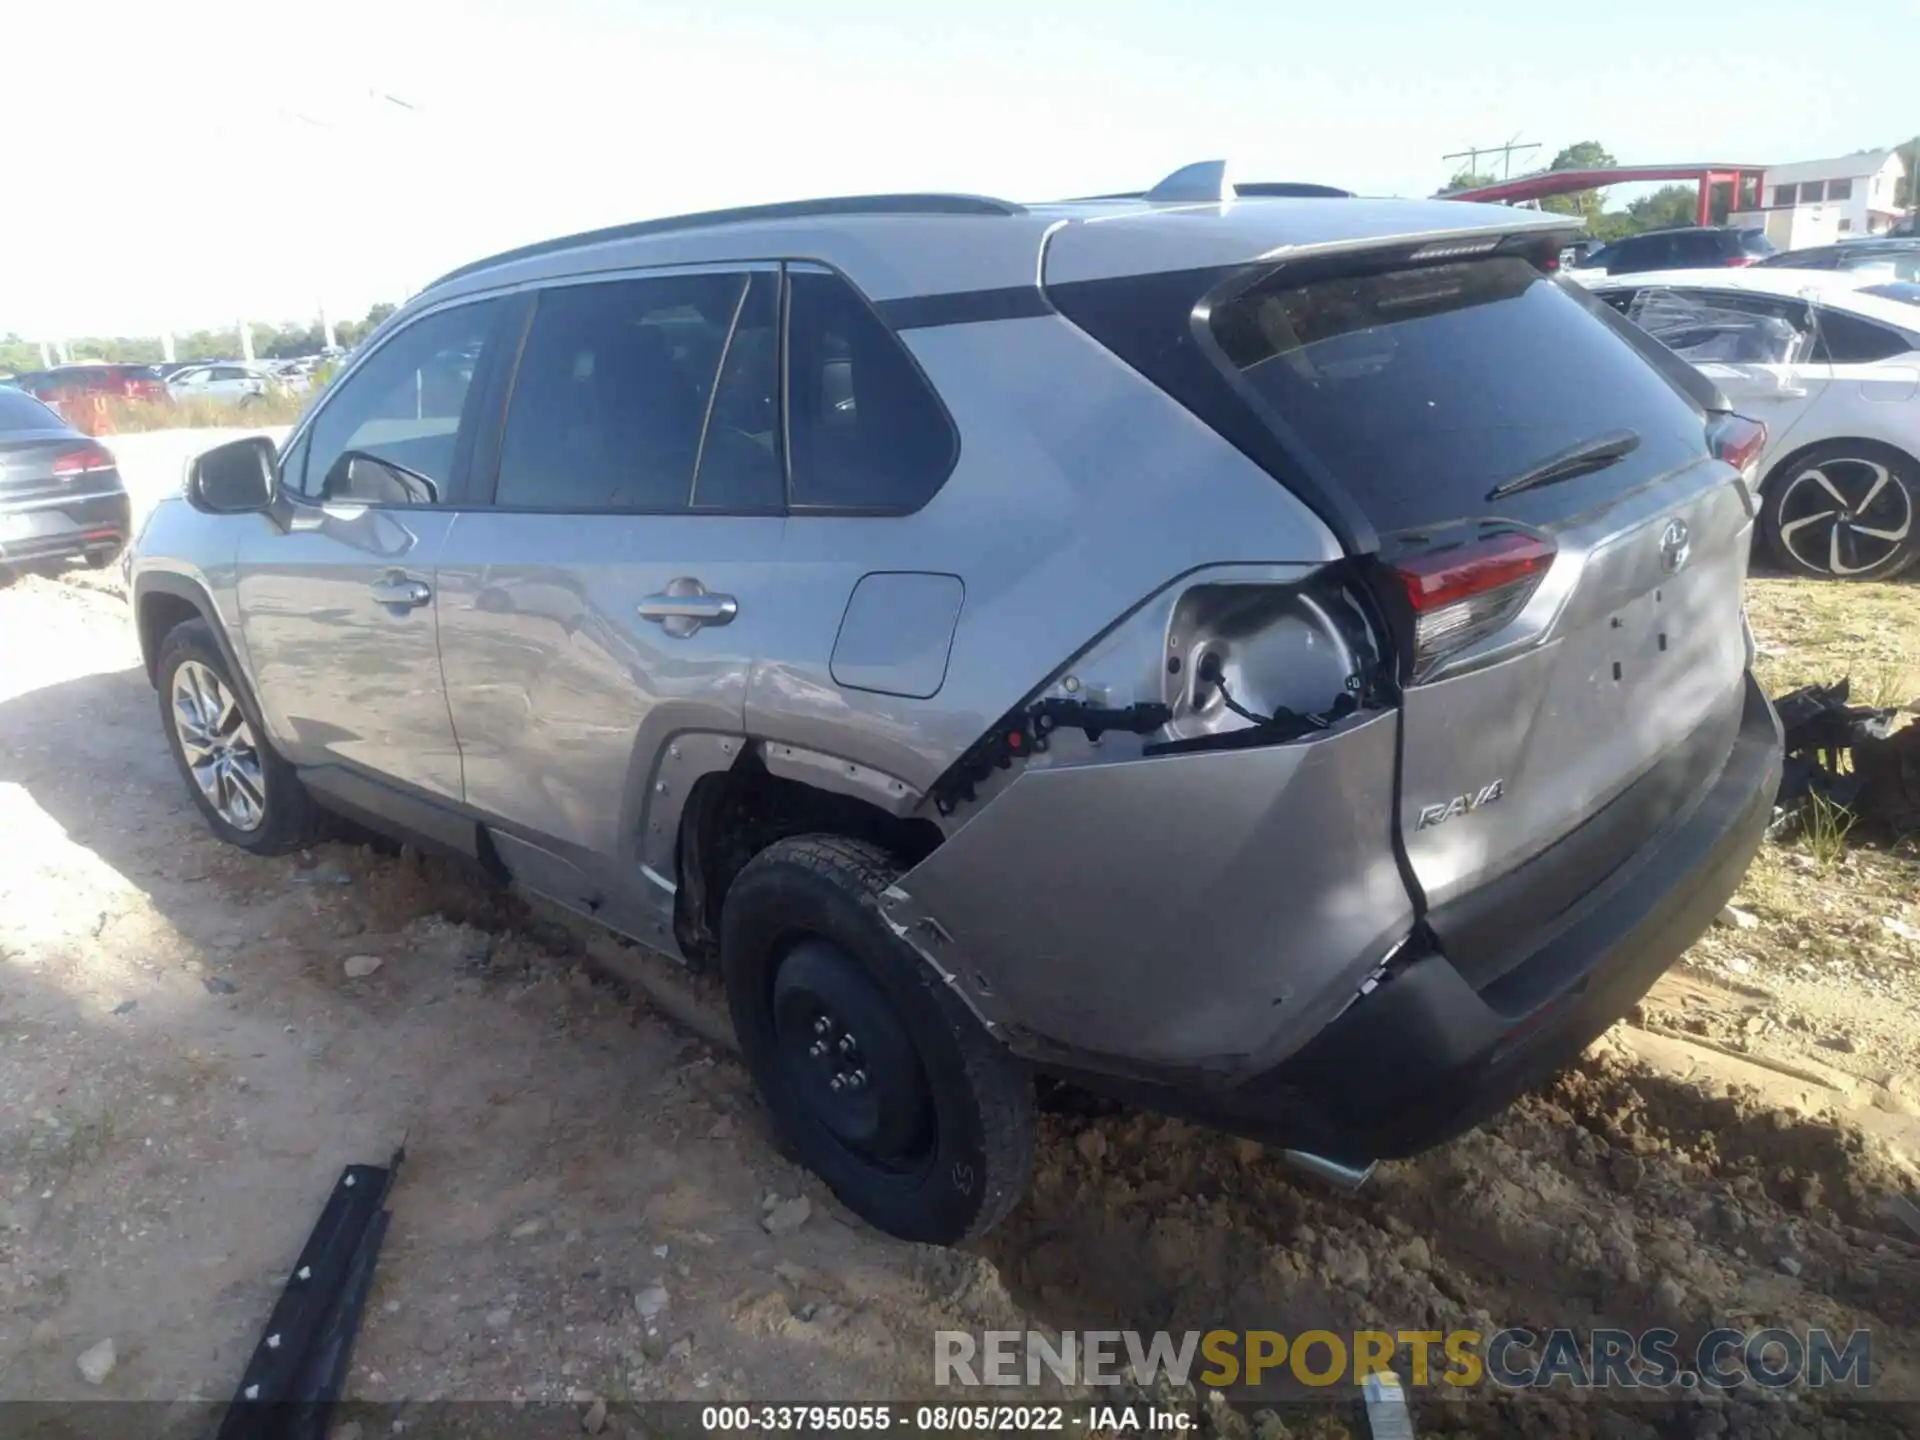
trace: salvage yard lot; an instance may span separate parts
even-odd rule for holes
[[[1412,1328],[1632,1325],[1872,1328],[1877,1390],[1920,1398],[1920,1243],[1885,1211],[1920,1151],[1920,853],[1913,842],[1768,843],[1728,918],[1570,1073],[1486,1128],[1419,1160],[1386,1166],[1357,1200],[1333,1196],[1253,1146],[1152,1116],[1059,1112],[1047,1118],[1034,1193],[999,1231],[964,1254],[905,1245],[874,1235],[778,1154],[742,1069],[605,978],[632,958],[622,946],[546,919],[456,868],[337,842],[282,861],[225,850],[207,834],[171,767],[121,599],[97,576],[21,580],[0,597],[0,1307],[0,1399],[225,1397],[322,1199],[344,1162],[381,1162],[404,1134],[409,1152],[349,1390],[398,1420],[430,1399],[641,1400],[916,1398],[932,1391],[932,1331],[943,1328]],[[1920,590],[1758,579],[1749,598],[1768,690],[1852,672],[1873,701],[1920,696]],[[1664,1434],[1819,1435],[1825,1397],[1780,1404],[1746,1392]],[[1586,1419],[1564,1394],[1527,1412],[1525,1428]],[[1491,1407],[1458,1417],[1480,1433],[1507,1433],[1524,1422]],[[96,1388],[76,1360],[110,1338],[116,1363]]]

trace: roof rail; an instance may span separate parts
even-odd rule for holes
[[[667,217],[618,225],[533,243],[474,261],[441,275],[424,288],[430,290],[458,278],[511,262],[618,240],[740,223],[826,216],[1011,216],[1024,213],[1024,207],[1007,201],[964,194],[904,193],[838,197],[747,206]]]
[[[1164,178],[1149,190],[1085,197],[1089,201],[1110,200],[1141,200],[1151,204],[1200,204],[1223,203],[1239,198],[1353,198],[1353,191],[1316,183],[1287,181],[1232,181],[1228,175],[1228,163],[1223,160],[1210,160],[1187,165]]]

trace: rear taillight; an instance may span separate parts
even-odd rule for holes
[[[1714,455],[1744,473],[1757,462],[1767,437],[1767,430],[1763,423],[1735,414],[1722,414],[1714,417],[1708,428],[1708,440]]]
[[[1726,267],[1743,267],[1755,264],[1759,257],[1743,254],[1735,254],[1725,257],[1725,263]]]
[[[63,452],[55,457],[51,464],[52,473],[57,477],[68,478],[114,468],[114,457],[101,445],[91,444],[76,447]]]
[[[1387,567],[1400,589],[1411,612],[1413,653],[1410,679],[1417,681],[1431,673],[1441,660],[1507,625],[1525,604],[1553,562],[1555,545],[1540,535],[1509,531],[1447,548],[1397,559]]]
[[[1767,439],[1767,430],[1763,423],[1735,414],[1716,414],[1708,423],[1707,438],[1712,453],[1739,472],[1746,499],[1746,507],[1750,516],[1758,514],[1759,461]]]

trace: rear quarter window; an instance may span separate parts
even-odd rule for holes
[[[1816,357],[1834,364],[1867,364],[1904,354],[1915,348],[1904,336],[1893,330],[1849,313],[1815,306],[1814,313],[1819,339]],[[1916,320],[1920,322],[1920,312],[1916,312]]]
[[[1285,270],[1214,308],[1210,324],[1221,353],[1288,436],[1351,493],[1382,534],[1492,515],[1534,524],[1572,513],[1647,475],[1674,469],[1706,454],[1700,413],[1620,336],[1523,258],[1500,258],[1290,281]],[[1642,441],[1628,464],[1490,501],[1499,484],[1574,446],[1620,430],[1633,430]]]
[[[941,487],[957,461],[958,441],[945,409],[902,344],[847,281],[834,274],[795,270],[789,276],[788,363],[788,419],[792,506],[797,509],[907,513],[925,504]]]

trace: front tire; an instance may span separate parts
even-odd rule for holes
[[[1773,471],[1764,488],[1761,523],[1770,554],[1784,569],[1813,578],[1867,581],[1891,579],[1910,567],[1920,550],[1915,521],[1920,504],[1920,467],[1911,457],[1872,442],[1844,440],[1822,443],[1792,457]]]
[[[852,1210],[879,1229],[900,1239],[948,1245],[983,1233],[1004,1217],[1025,1191],[1033,1163],[1035,1124],[1032,1077],[885,921],[877,899],[899,869],[878,847],[834,835],[812,835],[778,841],[747,863],[728,890],[722,913],[721,965],[736,1034],[762,1097],[797,1156]]]
[[[259,855],[277,855],[300,849],[317,837],[318,812],[291,767],[272,749],[253,700],[235,678],[207,623],[196,619],[180,624],[163,639],[155,669],[163,730],[189,792],[212,831],[225,842]]]

